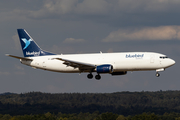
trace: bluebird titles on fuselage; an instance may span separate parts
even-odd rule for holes
[[[126,58],[134,58],[139,59],[143,58],[144,54],[132,54],[134,55],[130,54],[126,54]]]

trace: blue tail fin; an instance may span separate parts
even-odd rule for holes
[[[42,56],[51,55],[55,55],[55,54],[44,51],[40,48],[37,44],[26,31],[25,29],[17,29],[21,45],[24,56],[25,57],[29,57]]]

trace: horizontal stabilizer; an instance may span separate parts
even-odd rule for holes
[[[26,58],[17,56],[6,54],[6,56],[12,57],[17,59],[28,60],[34,60],[32,59]]]

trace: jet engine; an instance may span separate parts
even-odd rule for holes
[[[97,74],[98,73],[112,73],[113,71],[113,66],[109,64],[104,64],[106,65],[100,65],[96,67]]]

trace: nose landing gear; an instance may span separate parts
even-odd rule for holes
[[[159,68],[161,69],[156,69],[156,77],[159,77],[160,75],[161,74],[157,73],[165,70],[165,68]]]
[[[156,77],[159,77],[160,75],[157,71],[156,73]]]

